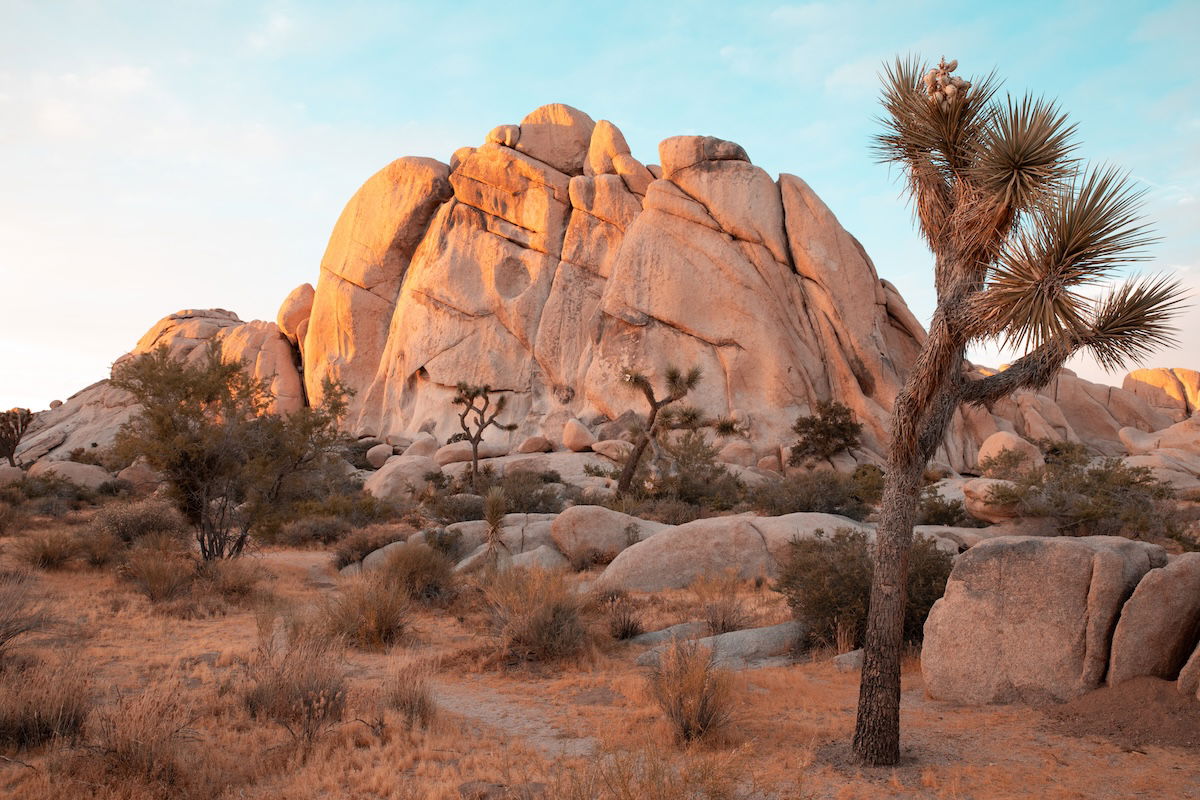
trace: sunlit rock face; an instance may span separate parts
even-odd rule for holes
[[[458,148],[447,165],[429,158],[399,158],[365,181],[336,222],[314,287],[305,283],[286,296],[275,323],[243,323],[227,311],[181,312],[158,323],[133,352],[162,340],[181,352],[216,337],[258,377],[268,380],[280,411],[317,401],[327,378],[353,390],[345,426],[357,434],[411,436],[423,428],[442,441],[459,429],[450,400],[459,381],[511,391],[506,420],[519,426],[512,433],[489,429],[496,445],[513,445],[537,435],[558,446],[567,420],[610,421],[644,402],[620,378],[632,368],[657,379],[668,366],[701,367],[705,376],[689,401],[711,415],[733,415],[746,425],[752,449],[742,460],[777,464],[795,418],[829,398],[847,404],[865,426],[860,463],[882,459],[891,404],[926,334],[893,285],[880,277],[865,250],[801,178],[785,174],[773,180],[736,143],[697,135],[664,139],[655,165],[637,160],[617,126],[559,103],[534,110],[518,124],[497,125],[479,146]],[[1044,391],[1019,393],[989,409],[964,409],[957,414],[937,459],[958,470],[974,468],[980,443],[996,431],[1085,442],[1101,453],[1124,454],[1118,430],[1159,431],[1195,407],[1190,377],[1171,375],[1184,389],[1143,379],[1122,389],[1092,384],[1066,371]],[[61,445],[48,448],[76,414],[70,401],[40,423],[40,454],[65,458]],[[101,404],[94,389],[86,398],[91,429],[103,426]]]

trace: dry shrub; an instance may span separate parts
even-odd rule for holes
[[[177,797],[188,783],[189,761],[182,745],[195,734],[187,728],[190,721],[181,701],[178,687],[159,683],[139,692],[119,695],[115,702],[94,712],[87,725],[92,752],[99,758],[106,779],[146,784],[159,790],[164,796]]]
[[[384,708],[399,713],[408,728],[428,728],[436,717],[437,709],[430,682],[431,677],[437,671],[434,664],[397,659],[392,662],[380,691],[380,701]]]
[[[404,543],[392,549],[382,571],[386,579],[411,599],[432,603],[446,600],[452,595],[455,577],[452,561],[443,553],[427,545],[419,543]]]
[[[869,482],[859,481],[828,469],[818,469],[811,472],[800,472],[778,481],[771,481],[751,491],[751,503],[757,511],[768,516],[777,516],[801,512],[814,512],[834,514],[858,520],[866,519],[871,510],[861,496],[873,496],[874,488]]]
[[[484,589],[484,595],[503,654],[510,659],[530,661],[549,661],[579,654],[590,641],[582,612],[582,600],[569,586],[563,573],[535,568],[515,569],[493,574]]]
[[[121,570],[122,575],[134,584],[135,588],[154,604],[174,600],[189,591],[196,576],[195,564],[183,554],[149,547],[139,547],[132,550]]]
[[[82,730],[92,703],[91,683],[79,665],[74,652],[61,655],[54,663],[47,664],[34,659],[12,660],[0,663],[0,745],[25,749],[56,740],[76,740]]]
[[[658,665],[651,670],[648,679],[648,691],[664,713],[678,741],[687,743],[709,736],[727,724],[732,718],[733,694],[733,681],[731,673],[714,665],[712,650],[691,640],[674,640],[661,651]]]
[[[386,525],[373,525],[353,532],[340,541],[334,553],[334,566],[339,569],[361,561],[368,554],[388,544],[406,538],[406,533]]]
[[[198,583],[195,588],[212,593],[231,603],[243,606],[249,605],[261,595],[261,585],[263,574],[256,563],[243,559],[223,560],[203,562],[198,569]]]
[[[337,639],[317,635],[297,627],[283,631],[274,618],[259,619],[259,645],[248,667],[247,684],[242,697],[245,707],[253,718],[273,721],[287,730],[297,742],[308,746],[344,717],[347,697],[347,683],[340,644]]]
[[[702,613],[711,635],[716,635],[742,629],[749,623],[750,619],[738,595],[740,581],[735,573],[731,570],[718,575],[706,575],[696,580],[691,588],[701,606]]]
[[[20,563],[36,569],[55,570],[63,569],[80,554],[77,538],[69,531],[53,529],[26,533],[14,542],[13,549],[14,555]]]
[[[49,625],[50,618],[42,602],[35,592],[33,582],[27,574],[20,572],[0,572],[0,660],[6,655],[8,647],[20,637],[43,629]]]
[[[89,566],[96,568],[104,568],[118,561],[124,554],[125,549],[121,539],[110,533],[88,531],[76,537],[80,555]]]
[[[351,532],[352,526],[348,521],[340,517],[322,515],[307,517],[291,521],[282,526],[275,538],[279,544],[296,547],[319,545],[329,546],[339,541]]]
[[[111,503],[103,507],[93,516],[90,527],[92,534],[114,536],[126,546],[131,546],[152,535],[163,534],[182,538],[185,531],[185,523],[177,509],[163,499],[149,498],[141,501]]]
[[[728,800],[735,797],[763,797],[776,795],[747,790],[754,779],[747,777],[746,750],[740,749],[715,753],[689,753],[679,756],[651,744],[634,751],[603,752],[562,772],[553,779],[547,796],[560,800],[695,800]]]
[[[404,594],[394,590],[386,574],[379,571],[352,576],[341,581],[338,591],[323,598],[319,608],[321,627],[329,636],[341,638],[355,646],[366,649],[384,649],[401,640],[407,632],[411,608],[409,598]]]
[[[634,638],[644,632],[644,628],[640,612],[632,600],[623,592],[614,592],[599,601],[604,611],[608,629],[610,634],[615,640],[622,641]]]
[[[0,502],[0,536],[6,535],[10,532],[19,529],[24,523],[24,514],[16,507],[6,502]]]

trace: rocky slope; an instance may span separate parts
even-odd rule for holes
[[[355,434],[408,439],[423,429],[443,441],[458,430],[449,401],[457,382],[485,383],[511,392],[509,420],[519,425],[513,434],[494,433],[501,448],[537,434],[561,444],[565,424],[574,418],[594,427],[641,404],[620,378],[629,368],[659,376],[668,365],[701,366],[705,376],[691,400],[709,413],[732,415],[748,424],[753,465],[776,466],[793,419],[826,398],[848,404],[867,427],[859,460],[876,460],[883,449],[889,406],[925,334],[893,285],[881,278],[864,250],[801,178],[785,174],[774,180],[732,142],[697,136],[672,137],[659,144],[659,165],[638,162],[615,125],[557,103],[537,109],[517,125],[500,125],[476,148],[461,148],[444,164],[428,158],[400,158],[366,180],[335,224],[315,287],[304,283],[286,296],[275,322],[243,322],[226,310],[183,311],[161,320],[136,344],[133,355],[165,343],[183,357],[198,357],[200,343],[216,338],[258,377],[269,380],[279,409],[286,411],[318,397],[325,378],[337,379],[355,391],[346,425]],[[1042,392],[1023,392],[991,408],[957,414],[938,459],[957,470],[972,469],[980,443],[997,431],[1083,441],[1102,454],[1125,454],[1118,430],[1159,431],[1196,410],[1200,375],[1188,370],[1140,370],[1118,388],[1085,382],[1067,371]],[[130,412],[128,399],[102,381],[40,416],[19,454],[23,461],[65,457],[73,447],[106,444]]]

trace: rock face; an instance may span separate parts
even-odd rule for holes
[[[1143,578],[1122,610],[1113,637],[1108,683],[1114,685],[1139,676],[1148,675],[1170,680],[1176,679],[1191,654],[1200,642],[1200,553],[1192,552],[1175,557],[1166,566],[1149,571]]]
[[[1154,368],[1134,370],[1124,378],[1122,388],[1142,398],[1151,407],[1168,415],[1176,422],[1183,420],[1200,410],[1200,372],[1189,369],[1179,369]]]
[[[1066,700],[1100,686],[1109,662],[1109,641],[1123,604],[1146,572],[1166,564],[1165,550],[1155,545],[1114,537],[1000,537],[984,541],[962,554],[956,562],[943,597],[935,603],[926,623],[921,662],[927,692],[936,699],[977,704],[1020,701]]]
[[[350,433],[388,439],[428,431],[441,442],[460,430],[450,400],[458,383],[487,384],[509,397],[502,422],[519,426],[512,433],[493,431],[488,441],[508,449],[537,435],[558,443],[568,419],[582,420],[594,431],[644,405],[621,377],[635,368],[659,383],[667,366],[701,367],[705,375],[689,401],[710,415],[734,415],[747,426],[748,441],[727,454],[739,466],[784,469],[774,454],[793,439],[791,423],[823,400],[843,401],[866,427],[859,461],[878,461],[894,397],[926,334],[893,285],[880,277],[866,252],[804,181],[787,173],[774,180],[739,145],[711,136],[675,136],[661,142],[658,167],[637,161],[616,124],[554,103],[492,130],[480,146],[457,149],[449,165],[425,158],[399,158],[368,179],[349,201],[333,229],[314,288],[305,283],[287,295],[275,323],[243,322],[227,311],[183,311],[158,323],[134,352],[161,341],[182,353],[215,338],[270,384],[280,411],[318,402],[326,378],[354,390],[345,424]],[[1117,430],[1158,431],[1195,409],[1194,373],[1176,370],[1115,388],[1089,383],[1065,371],[1042,392],[1020,392],[991,409],[960,409],[935,460],[961,471],[973,467],[981,442],[999,431],[1030,440],[1046,437],[1083,442],[1101,454],[1125,455]],[[65,456],[68,443],[109,441],[130,407],[100,388],[42,416],[20,454],[24,462]]]
[[[439,472],[440,468],[436,461],[428,457],[404,455],[390,459],[367,479],[364,485],[365,490],[381,500],[394,501],[410,500],[430,484],[425,475]]]

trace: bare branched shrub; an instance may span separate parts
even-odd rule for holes
[[[419,543],[405,543],[392,548],[382,570],[386,578],[396,589],[412,599],[427,603],[446,601],[453,592],[455,575],[453,571],[453,562],[443,553],[427,545]]]
[[[341,580],[338,591],[323,598],[319,607],[321,624],[328,635],[338,637],[355,646],[366,649],[385,649],[401,640],[407,632],[411,610],[411,602],[407,594],[396,590],[384,572],[373,572],[354,576]]]
[[[485,600],[490,611],[501,650],[510,660],[549,661],[574,655],[582,651],[590,639],[582,614],[582,599],[570,588],[562,572],[531,569],[512,569],[493,575],[484,590]]]
[[[660,652],[659,664],[651,670],[648,679],[649,693],[664,712],[677,740],[684,743],[691,742],[710,735],[730,722],[733,708],[732,674],[714,664],[712,651],[691,640],[674,640]]]
[[[259,644],[248,668],[248,684],[243,693],[243,702],[252,717],[273,721],[287,730],[298,743],[310,745],[343,718],[346,706],[347,684],[340,643],[337,639],[318,635],[298,627],[285,631],[272,619],[260,620]]]
[[[56,740],[74,741],[81,732],[92,703],[91,684],[74,654],[65,654],[53,663],[49,664],[34,660],[0,662],[0,745],[25,749]]]
[[[161,603],[174,600],[189,591],[196,576],[195,562],[180,553],[153,547],[139,547],[133,549],[121,569],[121,574],[134,585],[137,590],[153,603]]]
[[[742,629],[749,623],[750,618],[746,611],[738,594],[741,582],[732,570],[718,575],[706,575],[698,579],[692,584],[691,588],[701,606],[702,613],[711,635],[716,635]]]
[[[68,566],[79,554],[79,544],[73,533],[59,529],[27,532],[14,542],[12,549],[15,556],[19,562],[32,568],[48,570],[60,570]]]
[[[1,572],[0,577],[0,660],[2,660],[8,649],[14,641],[23,636],[44,629],[50,622],[50,616],[35,591],[33,582],[27,574],[19,572]]]

